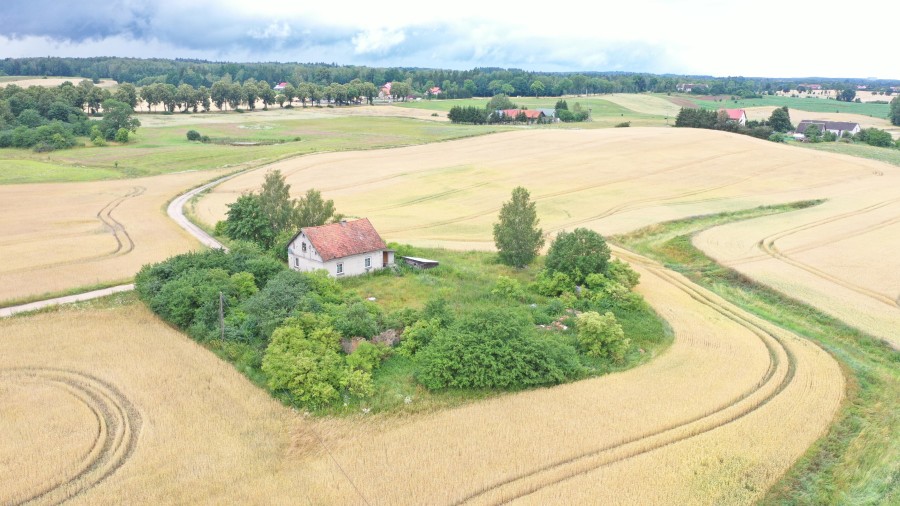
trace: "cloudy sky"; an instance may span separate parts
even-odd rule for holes
[[[528,2],[453,0],[448,2],[347,0],[342,2],[217,0],[0,0],[0,57],[49,56],[110,56],[196,58],[220,61],[285,61],[462,69],[487,66],[546,71],[626,71],[664,73],[790,77],[816,76],[900,78],[900,66],[897,62],[899,1],[889,0],[856,7],[849,3],[756,0],[748,3],[729,0],[564,0]]]

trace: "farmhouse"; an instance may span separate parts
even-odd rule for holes
[[[728,116],[729,120],[737,122],[739,125],[744,126],[746,125],[747,118],[745,110],[741,109],[722,109]]]
[[[428,94],[433,95],[431,96],[436,96],[442,93],[442,91],[440,87],[434,86],[436,87],[433,87],[428,90]]]
[[[335,277],[358,275],[388,267],[394,264],[394,251],[388,249],[382,239],[367,218],[356,220],[346,221],[315,227],[306,227],[301,229],[288,244],[288,259],[290,268],[300,271],[326,270],[330,276]]]
[[[813,120],[803,120],[796,127],[795,132],[801,134],[805,134],[806,130],[811,126],[815,126],[819,128],[820,132],[831,132],[841,138],[844,134],[853,135],[860,132],[861,128],[858,123],[850,122],[825,121]]]
[[[281,82],[273,87],[273,90],[276,91],[280,91],[284,90],[288,83],[286,82]]]
[[[495,112],[496,115],[501,118],[511,118],[511,121],[515,121],[520,115],[523,115],[528,123],[543,122],[546,114],[540,110],[518,109],[502,109]]]
[[[384,100],[390,100],[392,97],[391,91],[392,87],[392,82],[388,82],[383,85],[379,91],[379,99]]]
[[[691,93],[694,88],[701,89],[705,89],[708,87],[704,84],[684,83],[679,83],[681,84],[676,85],[676,91],[687,93]]]

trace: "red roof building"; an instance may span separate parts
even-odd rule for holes
[[[508,117],[514,120],[523,114],[527,121],[539,121],[544,116],[543,112],[539,110],[517,109],[505,109],[497,111],[501,117]]]
[[[723,109],[726,113],[728,115],[728,119],[737,122],[741,125],[746,125],[747,118],[745,110],[741,109]]]
[[[366,273],[393,265],[394,261],[393,251],[388,249],[385,243],[367,218],[357,220],[345,221],[320,226],[302,228],[288,245],[289,266],[293,269],[302,271],[327,270],[331,276],[355,275]]]

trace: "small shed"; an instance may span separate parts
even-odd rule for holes
[[[439,266],[439,261],[415,257],[405,256],[400,258],[406,263],[406,264],[416,268],[423,269],[430,269]]]

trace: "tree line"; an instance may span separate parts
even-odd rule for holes
[[[90,137],[95,144],[102,145],[107,141],[128,142],[129,134],[136,131],[140,123],[133,115],[133,106],[136,102],[137,93],[134,86],[125,83],[114,92],[96,86],[89,80],[84,80],[77,85],[68,82],[56,87],[31,86],[26,89],[13,84],[0,88],[0,147],[32,148],[37,151],[47,151],[77,146],[76,136]],[[100,121],[91,120],[91,116],[103,115]]]
[[[478,68],[467,70],[392,68],[309,63],[238,63],[191,60],[144,59],[109,57],[79,58],[38,57],[34,58],[8,58],[0,61],[0,75],[45,76],[81,76],[93,79],[110,78],[122,83],[127,82],[140,87],[152,84],[190,85],[197,89],[203,86],[210,88],[217,81],[224,79],[241,83],[250,79],[272,83],[288,82],[297,88],[302,82],[326,86],[333,83],[348,84],[354,79],[379,85],[389,82],[409,85],[411,93],[427,98],[429,89],[440,86],[442,98],[489,97],[499,93],[522,96],[533,95],[537,90],[542,95],[557,96],[568,94],[629,93],[650,91],[659,92],[674,92],[680,79],[674,76],[612,72],[554,73],[546,72],[531,72],[518,69]]]

